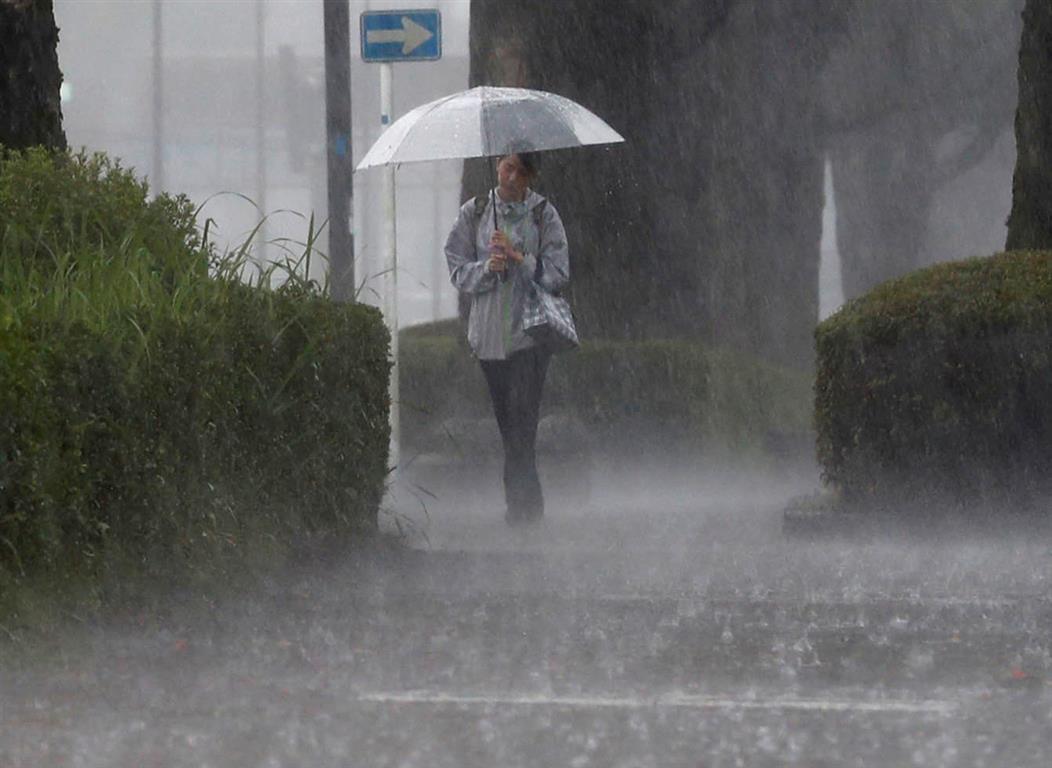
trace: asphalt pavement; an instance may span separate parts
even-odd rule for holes
[[[406,542],[293,567],[250,593],[203,610],[171,611],[166,621],[80,629],[79,651],[23,667],[0,668],[0,768],[151,766],[386,766],[404,768],[715,766],[1045,766],[1052,747],[1052,539],[1023,529],[981,534],[948,527],[918,534],[838,531],[835,536],[788,537],[782,529],[782,508],[813,479],[618,471],[596,476],[590,488],[551,489],[547,519],[537,527],[509,529],[502,520],[496,487],[397,489],[384,527],[405,532]]]

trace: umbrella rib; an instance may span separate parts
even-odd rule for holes
[[[431,114],[434,110],[448,102],[463,94],[455,93],[435,100],[429,104],[430,108],[421,114],[421,120],[425,116]]]

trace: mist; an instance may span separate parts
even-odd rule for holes
[[[828,524],[786,524],[790,504],[831,503],[814,450],[814,327],[850,300],[910,270],[1002,250],[1016,154],[1012,125],[1021,0],[945,10],[922,1],[782,5],[779,0],[649,3],[553,3],[435,0],[442,17],[442,60],[394,65],[394,118],[425,102],[480,84],[543,88],[576,98],[624,134],[625,145],[560,150],[544,158],[539,186],[566,221],[581,350],[554,357],[539,411],[536,464],[544,491],[544,519],[517,527],[505,521],[504,448],[483,375],[465,340],[466,304],[451,284],[444,249],[461,205],[493,184],[492,159],[411,164],[397,170],[399,279],[401,429],[375,536],[353,544],[302,537],[285,563],[265,563],[227,584],[171,584],[88,619],[75,615],[32,641],[0,646],[0,766],[451,766],[887,766],[1044,765],[1052,733],[1052,532],[1043,518],[994,508],[983,526],[941,500],[882,518],[855,513]],[[322,2],[55,1],[68,144],[111,153],[161,191],[190,195],[221,250],[253,240],[252,258],[262,265],[300,250],[311,223],[327,220]],[[353,177],[355,298],[385,306],[382,172],[368,170]],[[360,58],[357,18],[369,10],[406,10],[402,1],[351,2],[352,155],[356,164],[381,135],[379,70]],[[327,261],[318,258],[308,276],[324,282]]]
[[[338,555],[285,568],[255,591],[221,598],[205,613],[189,594],[173,600],[154,616],[131,616],[71,632],[38,664],[2,669],[0,751],[9,765],[47,765],[55,755],[86,765],[235,765],[278,764],[439,766],[508,764],[635,765],[731,761],[887,765],[977,764],[989,757],[1037,766],[1048,730],[1045,683],[1049,668],[1048,539],[1027,535],[805,539],[784,537],[778,519],[788,485],[653,471],[614,478],[591,503],[561,503],[574,489],[554,487],[544,527],[512,532],[491,512],[500,488],[463,490],[429,507],[428,543]]]

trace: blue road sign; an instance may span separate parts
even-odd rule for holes
[[[417,9],[402,11],[371,11],[362,13],[360,23],[362,61],[369,62],[435,61],[441,58],[441,16],[439,11],[434,9]]]

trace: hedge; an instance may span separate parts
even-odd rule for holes
[[[1051,489],[1052,460],[1052,252],[1013,252],[932,267],[884,284],[842,308],[818,327],[815,411],[819,459],[826,481],[854,503],[895,504],[941,500],[960,507],[997,499],[1025,507]]]
[[[105,157],[34,152],[0,155],[0,586],[55,569],[94,576],[116,561],[145,573],[174,573],[188,567],[214,571],[235,566],[256,547],[270,547],[308,532],[373,529],[387,473],[389,338],[378,311],[361,305],[340,305],[326,299],[320,287],[288,273],[282,287],[270,290],[271,272],[247,286],[238,255],[217,255],[196,228],[194,207],[184,197],[148,199],[146,186]]]
[[[724,350],[712,349],[692,341],[662,340],[638,342],[600,340],[586,341],[578,351],[554,357],[542,403],[542,414],[558,411],[578,418],[587,428],[597,453],[640,455],[649,452],[666,456],[673,451],[743,457],[795,452],[802,444],[809,459],[813,442],[810,406],[811,380],[805,375]],[[409,450],[435,450],[443,420],[450,418],[488,418],[492,412],[479,366],[471,356],[457,320],[405,330],[401,343],[400,382],[403,440]]]

